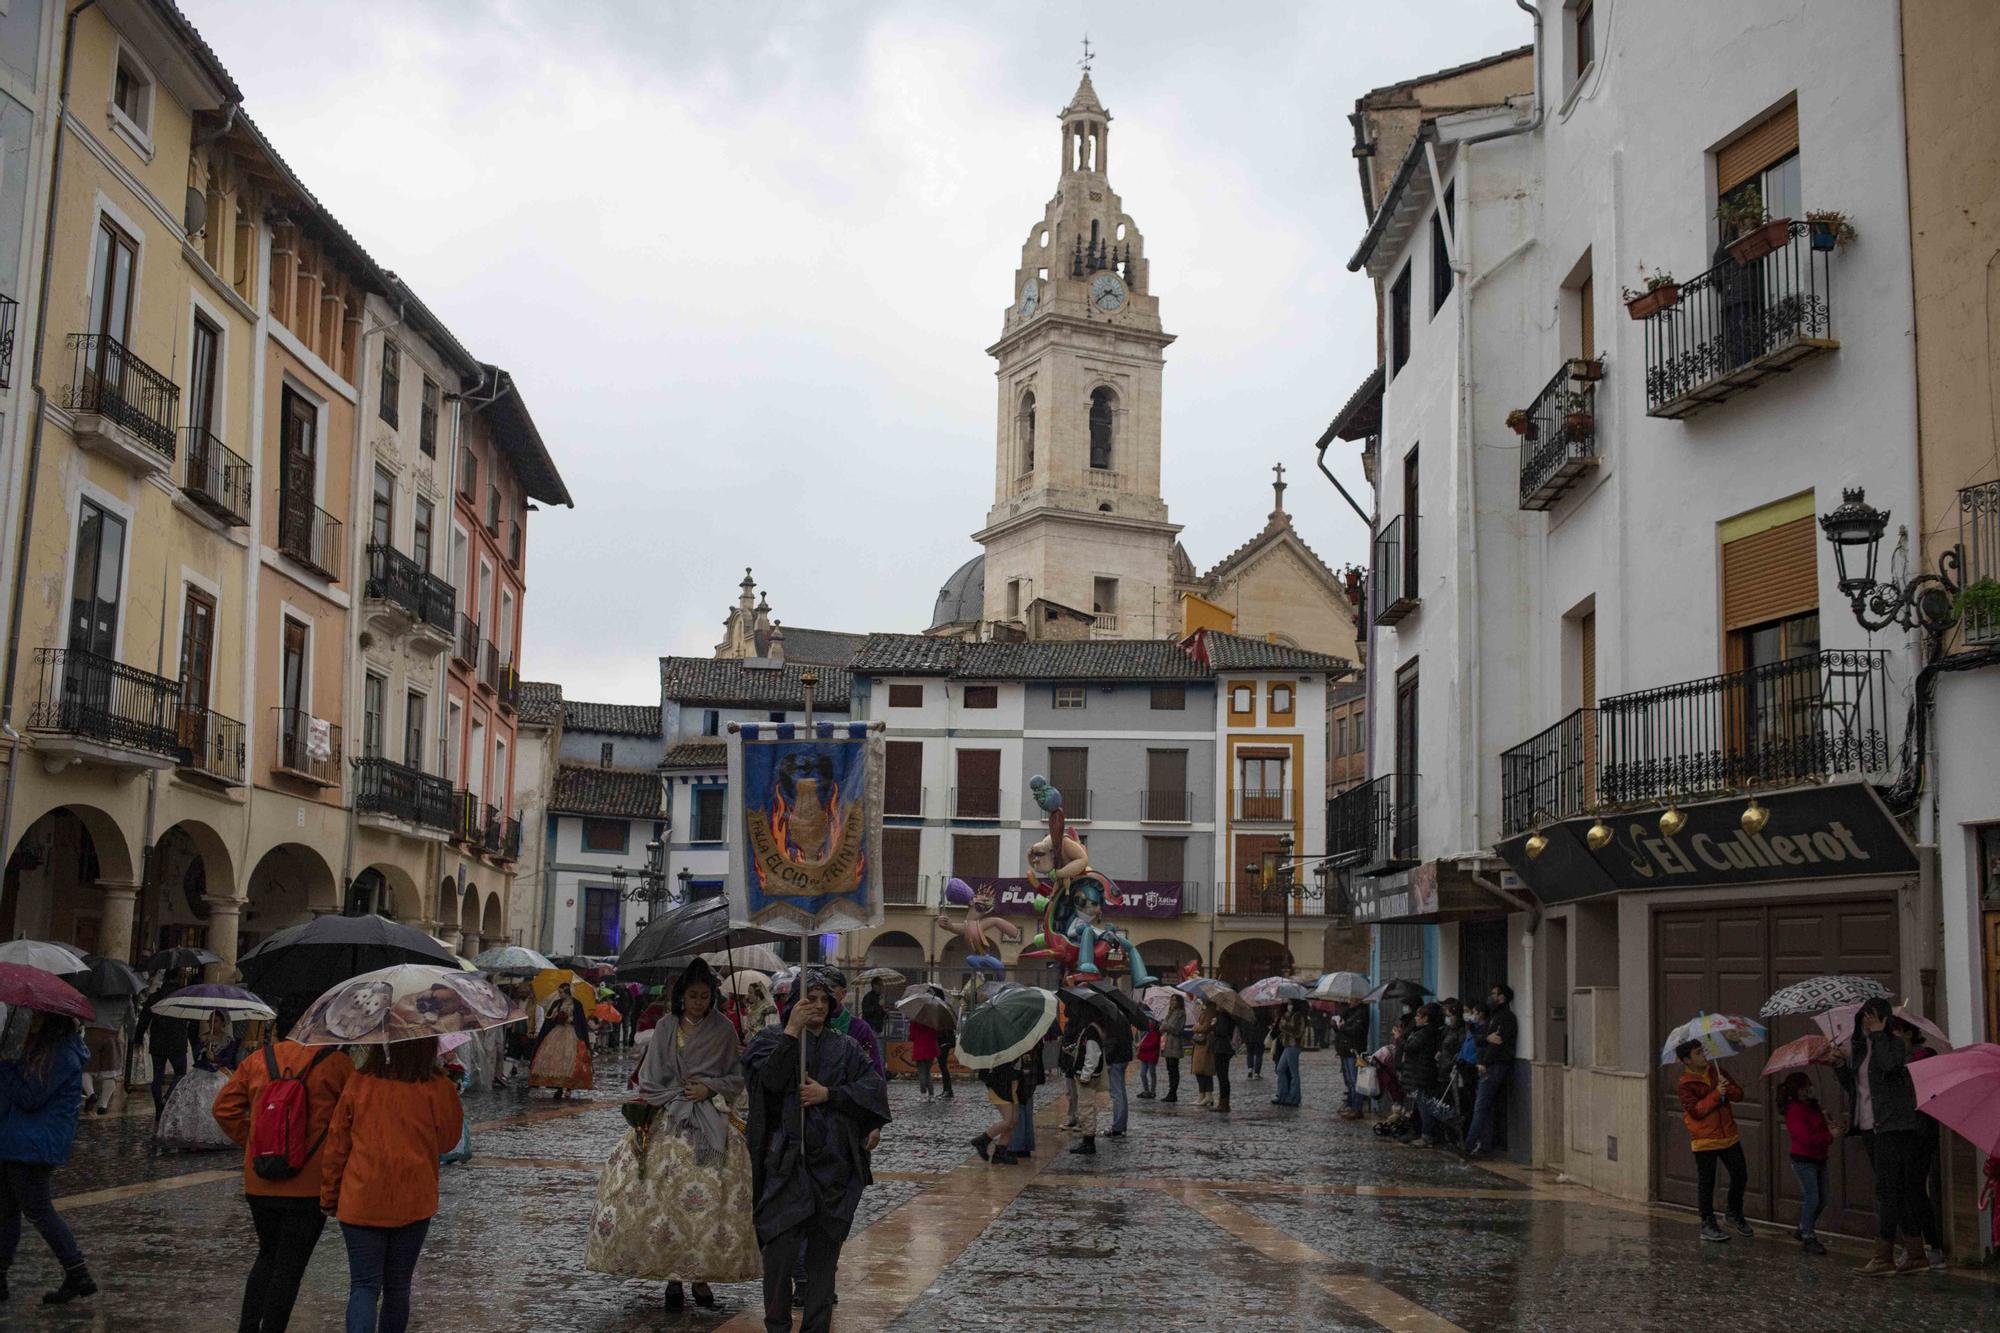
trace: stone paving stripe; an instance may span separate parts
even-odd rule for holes
[[[1335,1261],[1322,1252],[1295,1239],[1204,1186],[1189,1186],[1180,1191],[1181,1200],[1218,1226],[1277,1262],[1303,1266],[1309,1277],[1346,1306],[1387,1329],[1420,1333],[1466,1333],[1460,1326],[1374,1281],[1356,1274],[1327,1271],[1337,1266]],[[1519,1198],[1519,1191],[1509,1191],[1509,1197]]]
[[[193,1172],[154,1180],[60,1197],[57,1201],[58,1210],[63,1212],[140,1196],[176,1190],[223,1180],[240,1180],[242,1175],[240,1165],[230,1169]]]

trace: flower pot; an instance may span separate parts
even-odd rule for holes
[[[1530,420],[1526,412],[1518,409],[1509,413],[1506,422],[1507,426],[1518,435],[1526,435],[1530,424]]]
[[[1774,218],[1729,243],[1728,250],[1732,258],[1741,266],[1753,264],[1782,247],[1788,241],[1791,218]]]
[[[1596,358],[1572,358],[1569,362],[1569,373],[1572,380],[1580,382],[1595,382],[1601,380],[1604,374],[1603,360]]]
[[[1810,220],[1808,224],[1810,229],[1810,240],[1812,248],[1817,251],[1830,252],[1837,248],[1838,238],[1837,229],[1831,221],[1817,220]]]
[[[1587,410],[1578,410],[1567,413],[1562,420],[1566,434],[1572,439],[1587,438],[1594,433],[1594,414]]]
[[[1633,320],[1643,320],[1662,310],[1669,308],[1678,303],[1680,291],[1678,284],[1669,282],[1651,289],[1628,302],[1628,313]]]

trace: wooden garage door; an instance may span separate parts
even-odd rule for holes
[[[1654,1031],[1659,1037],[1701,1011],[1754,1015],[1776,988],[1811,976],[1834,973],[1868,976],[1896,985],[1897,921],[1892,898],[1663,911],[1654,917]],[[1799,1193],[1790,1166],[1782,1118],[1771,1107],[1770,1084],[1758,1076],[1769,1047],[1731,1061],[1728,1067],[1746,1092],[1735,1111],[1750,1172],[1746,1211],[1753,1218],[1797,1225]],[[1664,1067],[1656,1074],[1654,1172],[1656,1198],[1690,1206],[1696,1203],[1695,1166],[1676,1095],[1677,1067]],[[1860,1143],[1841,1140],[1830,1160],[1829,1197],[1819,1224],[1824,1230],[1854,1235],[1874,1234],[1872,1178]],[[1821,1101],[1833,1119],[1847,1115],[1845,1099],[1829,1072],[1815,1070]],[[1773,1046],[1817,1030],[1808,1019],[1786,1018],[1771,1023],[1770,1041]],[[1724,1206],[1719,1180],[1717,1208]]]

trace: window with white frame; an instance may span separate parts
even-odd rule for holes
[[[131,52],[121,47],[118,53],[112,92],[113,123],[140,140],[143,147],[150,147],[150,126],[154,92],[154,83],[150,75]]]
[[[1086,707],[1086,689],[1082,686],[1057,686],[1054,690],[1054,708],[1059,709],[1082,709]]]

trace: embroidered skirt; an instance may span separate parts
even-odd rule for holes
[[[689,1139],[662,1126],[646,1134],[642,1152],[640,1130],[627,1130],[601,1173],[592,1225],[586,1240],[585,1265],[588,1270],[626,1277],[665,1281],[730,1282],[754,1279],[762,1274],[761,1254],[755,1236],[750,1160],[742,1134],[730,1131],[721,1157],[702,1161]]]
[[[530,1067],[530,1087],[588,1090],[593,1083],[593,1061],[587,1044],[580,1039],[564,1040],[559,1034],[542,1042],[535,1052]]]

